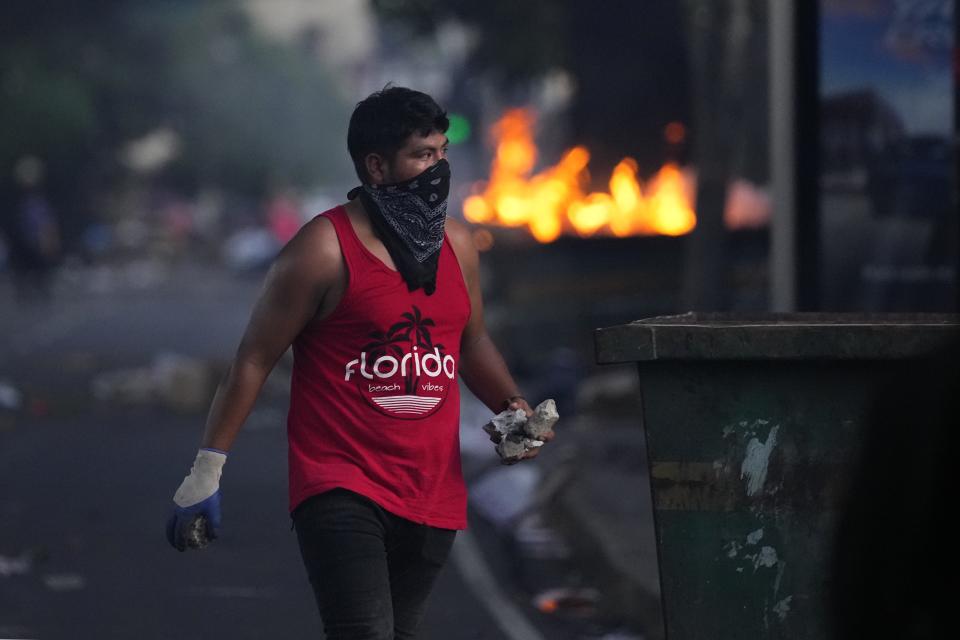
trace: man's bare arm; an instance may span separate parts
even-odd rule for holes
[[[479,257],[468,228],[454,220],[449,220],[447,231],[459,259],[470,299],[471,315],[462,335],[459,371],[464,382],[471,392],[493,412],[498,413],[506,409],[523,409],[529,417],[533,412],[526,398],[520,397],[520,392],[500,352],[489,335],[484,321],[483,302],[479,276]],[[549,442],[556,436],[552,430],[542,435],[539,439]],[[539,454],[539,449],[531,449],[524,454],[522,458],[533,458]]]
[[[452,219],[447,230],[459,259],[470,298],[471,315],[462,335],[459,371],[467,387],[490,409],[496,413],[506,408],[505,400],[521,394],[501,354],[488,333],[484,319],[483,302],[479,277],[479,257],[468,228]]]
[[[302,329],[317,312],[342,270],[342,260],[333,226],[327,219],[318,218],[305,225],[283,249],[268,272],[259,297],[253,309],[247,328],[228,371],[218,387],[209,411],[201,447],[228,451],[249,414],[269,373]]]

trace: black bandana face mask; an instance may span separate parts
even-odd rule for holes
[[[359,197],[369,215],[372,224],[411,291],[422,287],[428,296],[436,289],[436,275],[439,256],[443,241],[450,180],[450,165],[444,158],[415,177],[399,183],[382,185],[363,185],[350,191],[348,199]]]

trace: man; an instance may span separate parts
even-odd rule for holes
[[[349,202],[315,217],[286,245],[271,268],[235,358],[212,403],[201,447],[192,470],[175,495],[176,510],[168,526],[168,538],[180,551],[190,545],[189,528],[198,514],[206,517],[208,537],[216,537],[220,516],[219,476],[228,452],[270,370],[289,346],[294,346],[294,365],[288,421],[290,507],[301,550],[328,638],[413,638],[431,588],[450,551],[456,530],[466,528],[466,495],[459,458],[459,374],[470,390],[495,413],[510,407],[532,413],[485,328],[476,249],[466,226],[445,216],[449,181],[445,112],[428,95],[397,86],[375,93],[357,105],[349,124],[348,147],[362,185],[349,193]]]

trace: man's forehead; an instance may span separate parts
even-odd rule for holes
[[[425,136],[419,132],[415,132],[408,137],[403,146],[403,149],[430,148],[439,148],[445,146],[449,143],[448,139],[445,133],[438,131],[433,131]]]

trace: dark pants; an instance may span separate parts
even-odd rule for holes
[[[315,596],[328,640],[402,640],[414,638],[433,584],[449,554],[456,532],[415,523],[391,514],[369,499],[344,489],[335,489],[306,499],[293,513],[300,549]]]

